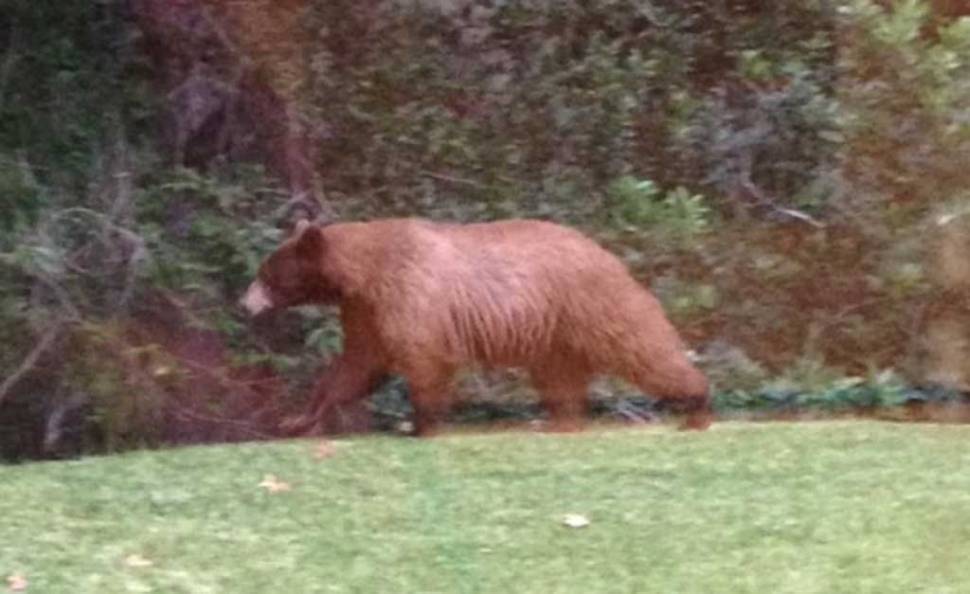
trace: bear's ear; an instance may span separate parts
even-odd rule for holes
[[[325,241],[323,235],[323,230],[318,226],[303,220],[298,223],[296,228],[298,235],[296,246],[297,251],[302,255],[308,257],[317,257],[322,254]]]

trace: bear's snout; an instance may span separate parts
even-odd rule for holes
[[[269,291],[263,283],[257,280],[250,285],[246,292],[239,300],[239,305],[251,315],[254,316],[273,307],[273,303]]]

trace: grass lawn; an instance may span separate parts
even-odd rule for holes
[[[17,572],[27,579],[26,592],[74,594],[140,592],[308,593],[312,592],[399,593],[717,593],[970,593],[970,427],[842,421],[793,424],[721,423],[705,433],[680,433],[668,428],[594,430],[572,435],[505,433],[448,436],[425,441],[401,437],[364,437],[334,442],[331,456],[318,460],[314,441],[296,441],[144,452],[69,462],[0,467],[0,581]],[[258,485],[270,473],[292,488],[276,493]],[[572,512],[590,519],[585,528],[566,528],[561,520]]]

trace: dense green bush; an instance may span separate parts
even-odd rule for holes
[[[832,86],[834,75],[832,24],[827,7],[808,2],[738,5],[736,12],[722,12],[701,2],[596,1],[584,3],[457,3],[465,9],[451,11],[428,3],[389,3],[363,8],[351,2],[314,2],[308,28],[319,33],[311,45],[312,64],[306,99],[337,132],[324,156],[331,194],[381,212],[429,213],[471,219],[522,214],[584,221],[596,216],[611,181],[627,175],[656,180],[662,187],[724,190],[754,179],[784,202],[826,198],[817,178],[833,166],[833,144],[824,133],[833,127]]]
[[[836,206],[863,219],[869,232],[915,229],[914,222],[939,206],[967,196],[966,162],[970,154],[970,123],[964,115],[970,107],[970,18],[958,19],[937,29],[933,35],[927,33],[929,10],[927,3],[908,0],[899,2],[896,11],[888,12],[870,2],[854,1],[847,6],[845,18],[858,33],[853,42],[841,55],[840,68],[847,83],[839,86],[845,148],[844,173],[851,182],[852,192],[844,195]]]

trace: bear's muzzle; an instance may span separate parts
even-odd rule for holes
[[[261,281],[257,280],[252,283],[239,301],[239,305],[251,315],[255,316],[262,312],[272,308],[274,304],[269,290]]]

